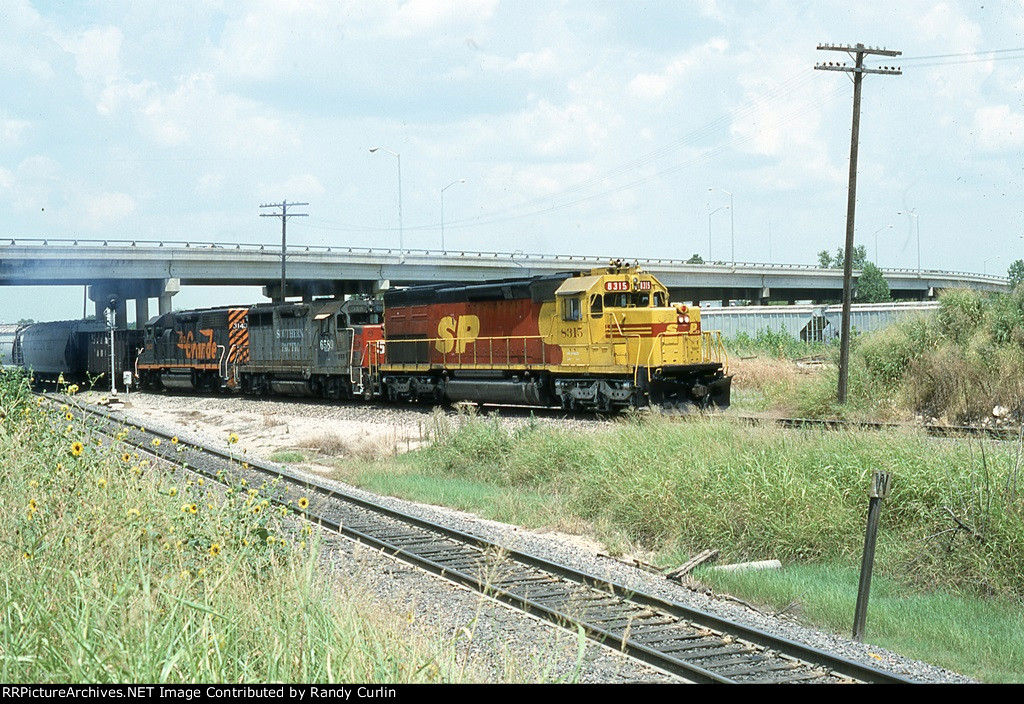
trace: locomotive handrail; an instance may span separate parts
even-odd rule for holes
[[[548,341],[549,337],[541,335],[524,335],[520,336],[505,336],[436,338],[422,338],[397,340],[389,339],[384,341],[386,345],[424,344],[437,349],[436,343],[441,342],[451,346],[451,351],[440,351],[440,365],[448,367],[491,367],[516,364],[528,369],[547,366],[546,351],[549,345],[564,348],[592,349],[595,345],[586,342],[563,344]],[[664,357],[664,342],[667,337],[687,338],[687,333],[659,333],[656,337],[647,338],[637,333],[625,333],[612,314],[611,318],[626,345],[626,365],[633,367],[634,384],[638,382],[640,366],[644,366],[649,371],[654,366],[653,359],[658,350]],[[719,331],[702,331],[700,344],[701,358],[708,361],[721,362],[727,367],[727,353]],[[381,364],[398,369],[406,370],[413,368],[429,367],[438,363],[428,358],[411,361],[387,361],[387,354]],[[540,361],[530,359],[529,341],[540,341]],[[640,363],[644,339],[651,339],[652,343],[645,364]],[[505,346],[505,358],[495,356],[495,341],[503,341]],[[512,354],[511,346],[515,340],[523,343],[522,356]],[[586,363],[571,363],[563,359],[559,366],[586,366]],[[636,354],[631,356],[631,344],[634,339],[637,343]],[[481,348],[484,343],[489,347],[486,351]],[[460,343],[464,343],[462,351],[458,351]],[[615,364],[613,351],[612,364]]]
[[[216,344],[216,348],[221,351],[220,357],[218,361],[218,372],[223,380],[227,381],[227,371],[226,360],[228,351],[225,345]]]

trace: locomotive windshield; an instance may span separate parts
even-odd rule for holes
[[[609,308],[646,308],[651,306],[651,296],[650,292],[640,292],[634,293],[622,292],[604,294],[604,307]],[[660,292],[655,292],[655,305],[659,307],[664,307],[663,297]]]

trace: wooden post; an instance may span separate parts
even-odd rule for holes
[[[853,633],[853,639],[859,642],[863,640],[869,596],[877,534],[882,500],[888,497],[890,489],[891,474],[887,472],[875,471],[872,475],[867,525],[855,613]]]

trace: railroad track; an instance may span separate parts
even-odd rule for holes
[[[934,437],[979,437],[1007,441],[1017,441],[1024,437],[1024,425],[992,427],[969,425],[942,425],[837,419],[741,416],[721,415],[716,412],[704,412],[696,410],[689,412],[676,411],[667,412],[672,416],[685,419],[692,418],[720,417],[733,422],[751,425],[776,425],[788,428],[816,428],[828,430],[921,430]],[[540,418],[584,420],[599,423],[616,418],[618,414],[604,414],[590,411],[568,412],[560,408],[486,404],[481,407],[481,413],[496,412],[507,418]],[[335,408],[339,403],[301,397],[280,396],[272,400],[277,403],[304,405],[320,403]],[[381,402],[359,403],[350,405],[358,409],[391,411],[402,410],[404,406]],[[406,408],[424,411],[437,407],[430,404],[409,404]],[[181,398],[194,398],[196,393],[164,392],[160,393]]]
[[[737,422],[755,425],[773,424],[789,428],[818,428],[828,430],[852,430],[863,429],[880,431],[902,429],[910,429],[921,430],[930,435],[937,437],[981,437],[1009,441],[1018,441],[1024,432],[1023,427],[992,427],[961,425],[942,426],[938,425],[922,425],[905,423],[832,419],[794,418],[766,418],[737,416],[732,418]]]
[[[73,413],[90,421],[93,429],[110,440],[128,444],[180,467],[187,461],[187,469],[222,484],[245,477],[254,487],[267,478],[277,479],[268,499],[291,509],[313,523],[565,628],[582,631],[590,638],[679,677],[700,683],[848,683],[909,683],[903,677],[657,597],[539,557],[507,548],[434,522],[415,517],[262,462],[189,440],[185,445],[171,442],[172,436],[159,429],[126,424],[110,411],[78,403],[66,397],[47,395],[56,402],[70,405]],[[296,507],[285,496],[307,495],[308,505]]]

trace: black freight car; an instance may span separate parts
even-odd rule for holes
[[[123,372],[128,371],[135,372],[135,362],[143,345],[144,330],[117,330],[114,334],[114,379],[119,388],[123,388]],[[109,388],[108,376],[111,372],[110,354],[111,344],[109,332],[97,332],[89,332],[87,339],[87,371],[90,378],[101,379],[97,383],[100,388]]]

